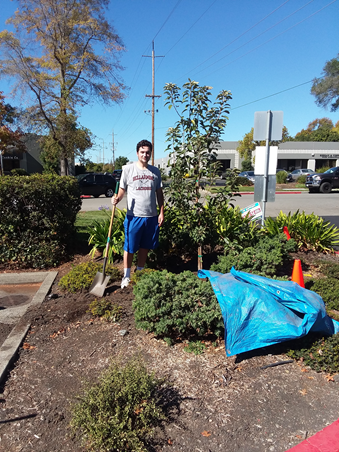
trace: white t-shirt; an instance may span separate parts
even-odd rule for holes
[[[120,187],[126,191],[127,189],[127,215],[139,217],[153,217],[158,215],[156,200],[156,191],[163,186],[162,185],[160,170],[156,167],[148,164],[147,169],[141,169],[137,166],[137,162],[132,164],[124,165],[120,181]]]

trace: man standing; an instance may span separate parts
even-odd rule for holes
[[[130,275],[133,258],[134,253],[138,251],[138,257],[137,270],[143,270],[146,261],[149,249],[154,249],[158,246],[159,230],[164,220],[164,202],[160,170],[154,166],[148,164],[151,157],[152,149],[152,144],[146,140],[141,140],[136,147],[138,162],[124,166],[121,177],[119,191],[117,197],[112,197],[112,204],[117,205],[124,195],[127,189],[127,214],[124,224],[125,232],[124,255],[123,261],[124,265],[124,276],[121,283],[121,288],[128,287],[130,280]],[[159,215],[157,209],[157,202],[160,210]]]

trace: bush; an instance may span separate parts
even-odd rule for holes
[[[339,334],[336,334],[327,338],[316,339],[309,335],[301,340],[295,342],[293,349],[289,350],[287,355],[295,359],[303,359],[303,364],[310,367],[317,372],[338,373],[339,371]]]
[[[284,184],[286,183],[287,173],[286,171],[279,171],[276,175],[276,180],[278,184]]]
[[[124,222],[127,211],[126,209],[121,210],[116,207],[112,227],[109,250],[108,251],[108,262],[112,263],[114,259],[114,255],[123,256],[124,234]],[[100,221],[94,221],[93,225],[89,226],[88,229],[89,238],[88,243],[93,246],[89,254],[90,254],[93,258],[97,250],[102,251],[106,248],[111,216],[111,210],[107,210],[104,208],[100,208],[107,213],[107,219]]]
[[[60,279],[59,283],[59,287],[63,290],[72,293],[80,292],[82,290],[88,290],[93,282],[95,276],[97,272],[102,272],[103,268],[102,264],[90,261],[90,262],[83,263],[73,267],[67,274]],[[118,268],[111,266],[113,265],[108,264],[105,270],[105,274],[110,275],[112,280],[117,280],[121,278],[121,274]]]
[[[253,182],[248,179],[248,178],[240,176],[237,176],[236,181],[236,183],[240,186],[252,186],[254,185]]]
[[[75,225],[76,216],[81,207],[81,202],[78,184],[75,178],[65,176],[45,175],[36,174],[29,177],[13,176],[5,176],[0,178],[0,264],[20,268],[30,267],[37,268],[55,267],[68,258],[73,248],[75,236]]]
[[[212,333],[219,337],[223,331],[223,322],[220,308],[210,283],[200,279],[189,271],[176,275],[165,271],[148,273],[143,275],[133,290],[135,297],[133,305],[136,327],[152,332],[157,336],[177,338],[192,335],[203,336],[207,333]]]
[[[300,184],[305,184],[306,182],[306,177],[308,176],[304,175],[302,175],[297,178],[297,183]]]
[[[11,171],[11,175],[14,176],[29,176],[29,175],[25,169],[21,168],[15,168],[17,169],[12,169]]]
[[[113,322],[121,320],[122,311],[122,307],[118,305],[114,304],[108,299],[103,299],[99,300],[95,299],[94,301],[90,303],[89,307],[89,311],[92,315],[96,317],[100,317],[104,320]]]
[[[313,291],[319,294],[322,298],[325,304],[327,309],[332,309],[339,310],[339,281],[335,278],[331,277],[329,278],[321,278],[314,281],[310,288]]]
[[[146,446],[147,440],[152,434],[152,428],[161,420],[165,418],[164,412],[159,402],[159,391],[164,384],[163,380],[156,379],[154,374],[148,374],[146,367],[139,359],[133,358],[124,367],[118,362],[113,362],[108,369],[99,379],[98,383],[85,389],[82,395],[78,396],[78,403],[73,405],[71,426],[73,430],[81,439],[87,450],[108,451],[132,451],[139,452],[149,450]]]
[[[217,263],[211,266],[211,270],[223,273],[229,273],[233,266],[236,270],[271,277],[276,275],[285,262],[291,260],[289,252],[295,251],[296,244],[292,239],[287,240],[285,234],[280,234],[274,237],[267,236],[261,238],[255,246],[248,247],[241,251],[235,250],[231,250],[227,255],[219,256]]]
[[[243,217],[238,207],[234,208],[227,206],[225,206],[216,213],[215,217],[215,221],[218,237],[219,235],[219,244],[228,248],[229,249],[242,249],[252,245],[258,241],[259,229],[255,221],[252,221],[250,217]]]
[[[323,166],[323,167],[316,169],[316,173],[323,173],[327,171],[327,170],[331,168],[331,166]]]
[[[303,211],[301,214],[298,210],[292,214],[290,213],[286,215],[281,211],[278,216],[274,219],[270,217],[266,219],[264,230],[271,235],[275,235],[281,232],[284,226],[287,227],[291,237],[295,240],[299,249],[304,250],[311,250],[319,252],[333,252],[333,246],[339,244],[339,229],[314,213],[307,215]]]

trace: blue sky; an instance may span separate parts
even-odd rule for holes
[[[126,51],[120,60],[125,69],[121,74],[125,84],[130,88],[123,104],[104,107],[96,103],[81,110],[80,123],[91,130],[96,137],[96,146],[87,153],[94,161],[102,161],[103,147],[105,163],[112,159],[112,137],[114,132],[115,156],[126,156],[131,160],[135,160],[135,144],[142,139],[151,139],[151,115],[143,112],[151,109],[151,99],[144,96],[152,93],[152,60],[141,55],[151,55],[153,39],[155,50],[155,94],[163,96],[156,100],[155,107],[158,111],[155,116],[155,159],[166,156],[166,132],[178,119],[174,111],[164,106],[163,86],[168,82],[175,83],[181,86],[190,78],[202,85],[213,86],[213,99],[223,88],[231,91],[233,97],[223,140],[240,140],[253,126],[255,111],[280,110],[284,111],[284,123],[293,136],[315,118],[328,117],[335,123],[339,120],[339,114],[317,107],[310,92],[312,78],[321,76],[325,62],[335,57],[339,51],[339,2],[335,0],[132,0],[111,1],[107,16],[124,42]],[[5,21],[16,9],[15,1],[3,0],[0,29],[6,28]],[[9,95],[10,82],[0,81],[0,90]],[[19,105],[19,101],[8,99],[14,105]]]

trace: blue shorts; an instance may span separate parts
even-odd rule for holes
[[[158,246],[159,238],[159,231],[158,218],[157,216],[151,217],[137,217],[126,215],[124,223],[125,235],[124,250],[129,253],[133,253],[137,252],[140,248],[149,249],[154,249]]]

